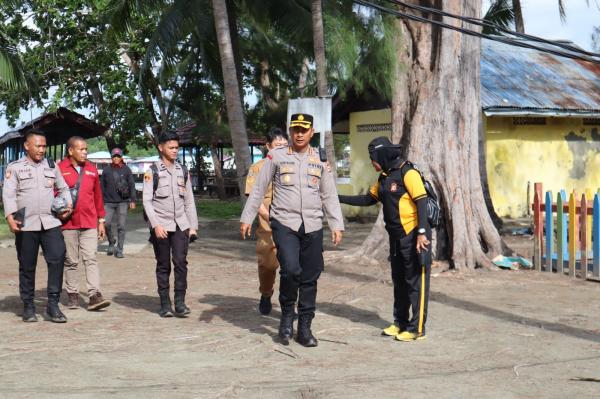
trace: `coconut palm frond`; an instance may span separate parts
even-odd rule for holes
[[[495,0],[490,5],[483,19],[487,22],[492,23],[498,27],[487,26],[483,28],[483,34],[496,34],[501,35],[502,31],[498,28],[507,29],[515,22],[515,14],[511,0]]]
[[[4,32],[0,25],[0,85],[4,86],[10,89],[15,89],[24,87],[27,85],[24,73],[24,66],[21,58],[16,46],[12,43],[10,39]]]

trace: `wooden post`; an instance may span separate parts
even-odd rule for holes
[[[589,250],[591,248],[592,240],[592,236],[591,232],[592,226],[592,216],[591,215],[587,216],[586,215],[587,221],[586,225],[587,227],[586,233],[587,241],[586,246]],[[593,196],[591,189],[587,188],[586,187],[585,194],[586,199],[588,207],[588,208],[592,208]]]
[[[547,191],[545,199],[545,229],[546,251],[545,255],[546,263],[546,271],[552,272],[553,266],[553,260],[552,262],[554,248],[553,247],[554,236],[553,217],[553,213],[552,208],[553,200],[551,191]]]
[[[542,226],[540,206],[540,198],[537,190],[534,194],[534,201],[533,203],[534,209],[533,213],[534,217],[534,265],[536,271],[541,271],[542,255]]]
[[[579,239],[577,226],[577,222],[576,203],[575,198],[576,192],[573,190],[569,197],[569,233],[568,237],[569,243],[568,242],[569,254],[569,276],[573,278],[575,277],[575,273],[577,257],[577,250]]]
[[[600,278],[600,199],[597,193],[594,197],[593,206],[593,217],[592,230],[593,242],[592,246],[593,250],[593,268],[592,275],[596,278]]]
[[[569,219],[568,212],[563,212],[563,226],[562,230],[563,238],[563,252],[566,258],[567,257],[568,257],[568,225]],[[567,192],[563,189],[561,190],[560,190],[562,201],[563,207],[563,209],[565,204],[567,204],[568,200],[566,193]],[[565,260],[564,258],[563,261]]]
[[[557,273],[562,274],[564,273],[563,267],[564,255],[565,257],[566,242],[564,228],[565,230],[565,224],[563,206],[562,194],[559,192],[557,195],[557,202],[556,200],[557,208]]]
[[[581,245],[581,249],[580,262],[582,274],[582,278],[585,279],[587,278],[588,261],[588,242],[592,241],[588,235],[588,225],[587,206],[587,202],[586,193],[583,193],[581,197],[580,208],[580,225]]]

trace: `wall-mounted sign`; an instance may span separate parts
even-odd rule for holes
[[[392,129],[392,124],[390,123],[375,123],[373,124],[360,124],[356,126],[358,134],[359,133],[365,133],[386,132],[390,132]]]

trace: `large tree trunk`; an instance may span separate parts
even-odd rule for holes
[[[251,164],[251,156],[249,148],[245,122],[245,119],[233,52],[226,4],[226,0],[212,0],[214,12],[215,24],[223,73],[225,94],[227,109],[228,120],[230,128],[233,147],[235,154],[236,169],[240,191],[240,196],[244,201],[245,183],[245,177]]]
[[[442,30],[432,25],[404,20],[397,20],[397,64],[392,106],[393,141],[404,144],[404,156],[417,164],[434,185],[440,199],[444,215],[444,228],[437,232],[437,248],[447,248],[447,256],[452,266],[457,269],[473,269],[477,267],[493,267],[488,259],[502,252],[503,244],[498,232],[492,222],[484,200],[479,164],[479,115],[481,111],[479,94],[480,74],[480,39],[448,30]],[[457,0],[450,2],[435,1],[427,5],[450,13],[479,18],[481,4],[479,0]],[[362,254],[368,258],[387,256],[387,244],[380,219],[361,249]],[[410,3],[424,5],[422,1],[411,0]],[[456,24],[454,20],[444,19],[445,23]]]
[[[520,0],[512,0],[513,8],[515,23],[515,28],[516,32],[525,34],[524,22]]]
[[[321,0],[312,0],[311,5],[313,32],[313,43],[317,74],[317,92],[319,97],[329,96],[326,72],[327,66],[325,52],[324,35],[324,31],[322,13],[322,4]],[[327,154],[327,158],[330,164],[333,175],[337,178],[333,134],[331,131],[322,132],[325,138],[325,146]]]

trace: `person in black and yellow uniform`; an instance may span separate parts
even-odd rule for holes
[[[380,137],[371,141],[368,148],[373,167],[381,173],[377,183],[372,186],[367,194],[354,196],[339,195],[340,203],[357,206],[367,206],[382,202],[386,230],[389,234],[391,267],[394,290],[393,324],[383,330],[383,335],[392,336],[399,341],[409,341],[425,339],[425,325],[427,314],[431,260],[429,248],[431,232],[427,217],[427,194],[419,172],[413,168],[411,164],[401,159],[400,146],[394,145],[385,137]],[[408,314],[412,307],[412,317]]]

